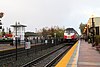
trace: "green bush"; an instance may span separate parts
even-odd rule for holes
[[[96,35],[95,37],[95,41],[97,45],[100,43],[100,35]]]
[[[9,38],[2,38],[4,39],[0,39],[0,42],[12,42],[13,40]]]

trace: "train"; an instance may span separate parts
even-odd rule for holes
[[[64,42],[71,43],[76,43],[74,42],[78,41],[79,37],[79,35],[74,28],[66,28],[64,31]]]

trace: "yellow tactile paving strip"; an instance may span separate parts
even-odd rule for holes
[[[78,43],[78,40],[74,45],[67,53],[58,63],[55,67],[66,67],[74,51]],[[74,67],[73,65],[72,67]]]
[[[10,50],[16,49],[16,47],[17,46],[11,46],[8,44],[9,45],[0,47],[0,52]],[[17,48],[23,48],[25,46],[21,45],[23,46],[18,46]]]
[[[14,46],[12,46],[9,44],[5,45],[7,46],[0,46],[0,52],[3,52],[4,51],[16,49],[16,48],[15,44]],[[17,48],[24,48],[26,46],[22,45],[17,45]],[[34,46],[39,44],[31,44],[31,46]]]

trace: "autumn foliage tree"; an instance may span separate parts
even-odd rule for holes
[[[49,27],[44,27],[41,32],[44,37],[50,36],[53,37],[55,36],[54,32],[55,34],[56,32],[56,37],[63,37],[64,31],[64,29],[57,26],[53,26],[55,27],[47,28]]]
[[[86,25],[86,24],[81,23],[79,28],[81,33],[82,35],[84,30],[84,29]]]

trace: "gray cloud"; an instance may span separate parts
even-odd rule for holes
[[[6,0],[0,0],[0,11],[2,11],[6,14],[5,15],[2,19],[2,21],[5,27],[7,27],[11,25],[12,24],[13,24],[17,21],[21,22],[23,24],[27,25],[26,31],[35,31],[35,28],[39,29],[46,26],[50,27],[53,26],[57,25],[61,27],[65,26],[66,27],[71,27],[75,28],[79,33],[79,25],[81,22],[86,23],[87,23],[88,19],[92,14],[93,13],[99,16],[100,16],[99,11],[100,13],[100,7],[99,9],[100,4],[99,3],[100,1],[98,0],[8,0],[10,1]]]

